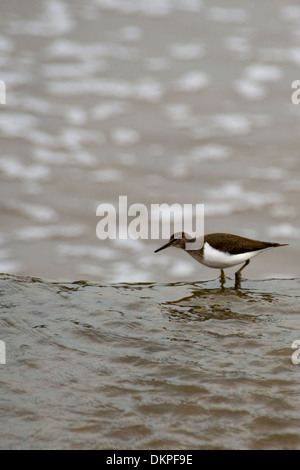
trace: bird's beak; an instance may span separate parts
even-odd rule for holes
[[[156,253],[170,246],[171,244],[170,240],[169,242],[156,250],[155,251],[154,253]]]

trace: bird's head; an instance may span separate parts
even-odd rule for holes
[[[186,249],[186,243],[191,243],[195,242],[196,239],[190,236],[184,232],[180,232],[172,235],[167,243],[156,250],[155,249],[155,253],[156,253],[164,249],[169,247],[173,247],[180,248],[184,250]]]

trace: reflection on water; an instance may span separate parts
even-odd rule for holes
[[[91,282],[55,283],[36,278],[0,275],[0,339],[7,344],[7,364],[1,367],[1,412],[7,419],[0,420],[1,448],[176,449],[256,449],[300,449],[299,367],[291,362],[291,343],[299,337],[299,279],[245,281],[242,290],[220,288],[217,281],[209,282],[165,284],[96,284]]]
[[[255,293],[250,288],[237,289],[232,287],[226,288],[222,285],[220,288],[208,289],[205,288],[206,283],[197,282],[188,285],[194,286],[195,290],[191,289],[190,295],[181,299],[162,303],[162,310],[169,314],[172,319],[179,321],[204,321],[212,319],[218,320],[243,319],[249,318],[250,321],[255,321],[260,315],[250,315],[239,311],[241,303],[252,303],[260,305],[276,302],[276,300],[272,294],[267,292]],[[235,308],[236,304],[238,307],[237,311]]]
[[[259,315],[251,315],[239,310],[242,302],[247,304],[248,303],[258,304],[258,311],[262,303],[267,304],[277,302],[272,293],[264,292],[257,293],[248,288],[243,288],[239,285],[239,289],[231,287],[227,288],[223,286],[206,289],[206,282],[196,282],[188,285],[194,286],[194,289],[190,289],[190,295],[181,299],[171,301],[162,303],[162,310],[169,314],[172,319],[179,321],[204,321],[213,319],[217,320],[244,319],[249,318],[249,320],[254,321],[259,318]],[[236,305],[239,309],[234,309]]]
[[[212,319],[221,320],[237,319],[241,316],[244,320],[248,315],[241,314],[233,309],[236,302],[236,296],[243,301],[254,301],[252,297],[244,292],[239,292],[231,288],[225,289],[224,287],[213,289],[203,289],[200,283],[195,284],[196,290],[192,291],[191,295],[175,301],[162,303],[162,308],[169,313],[171,318],[178,321],[204,321]],[[250,315],[251,319],[255,320],[256,316]]]

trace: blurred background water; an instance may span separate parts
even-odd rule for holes
[[[299,225],[300,165],[299,156],[300,106],[291,104],[292,82],[300,78],[300,7],[295,2],[277,1],[157,0],[2,0],[0,19],[0,79],[6,82],[6,105],[0,105],[0,270],[0,289],[1,337],[7,344],[7,365],[1,368],[1,441],[3,448],[299,448],[299,367],[291,363],[291,343],[299,337]],[[119,195],[128,195],[128,204],[205,204],[205,232],[230,232],[253,238],[291,244],[257,257],[243,273],[249,279],[240,291],[232,289],[232,280],[223,291],[213,279],[220,273],[197,264],[184,253],[169,249],[155,256],[153,252],[162,242],[150,240],[98,240],[96,209],[100,203],[118,204]]]
[[[270,3],[226,1],[222,2],[195,0],[71,0],[28,0],[22,3],[10,0],[1,2],[0,35],[0,78],[7,83],[6,105],[0,106],[0,132],[1,144],[0,167],[0,271],[59,280],[83,279],[107,282],[130,281],[134,282],[159,281],[203,280],[215,277],[216,272],[200,266],[184,254],[169,250],[154,257],[153,252],[160,242],[144,240],[98,240],[96,236],[96,207],[104,202],[118,205],[119,195],[128,195],[128,204],[176,203],[205,204],[206,232],[230,232],[258,239],[290,243],[289,250],[278,250],[255,259],[247,269],[248,277],[298,276],[300,164],[298,152],[300,107],[291,103],[291,83],[300,77],[300,7],[280,1]]]

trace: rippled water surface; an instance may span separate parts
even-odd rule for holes
[[[7,364],[1,366],[1,448],[172,449],[300,449],[300,430],[299,365],[293,364],[291,343],[299,338],[299,279],[248,281],[239,290],[233,289],[232,280],[227,280],[227,287],[221,290],[218,281],[168,284],[123,284],[109,285],[83,282],[65,283],[46,282],[36,278],[26,278],[2,275],[0,279],[1,339],[6,341]]]

